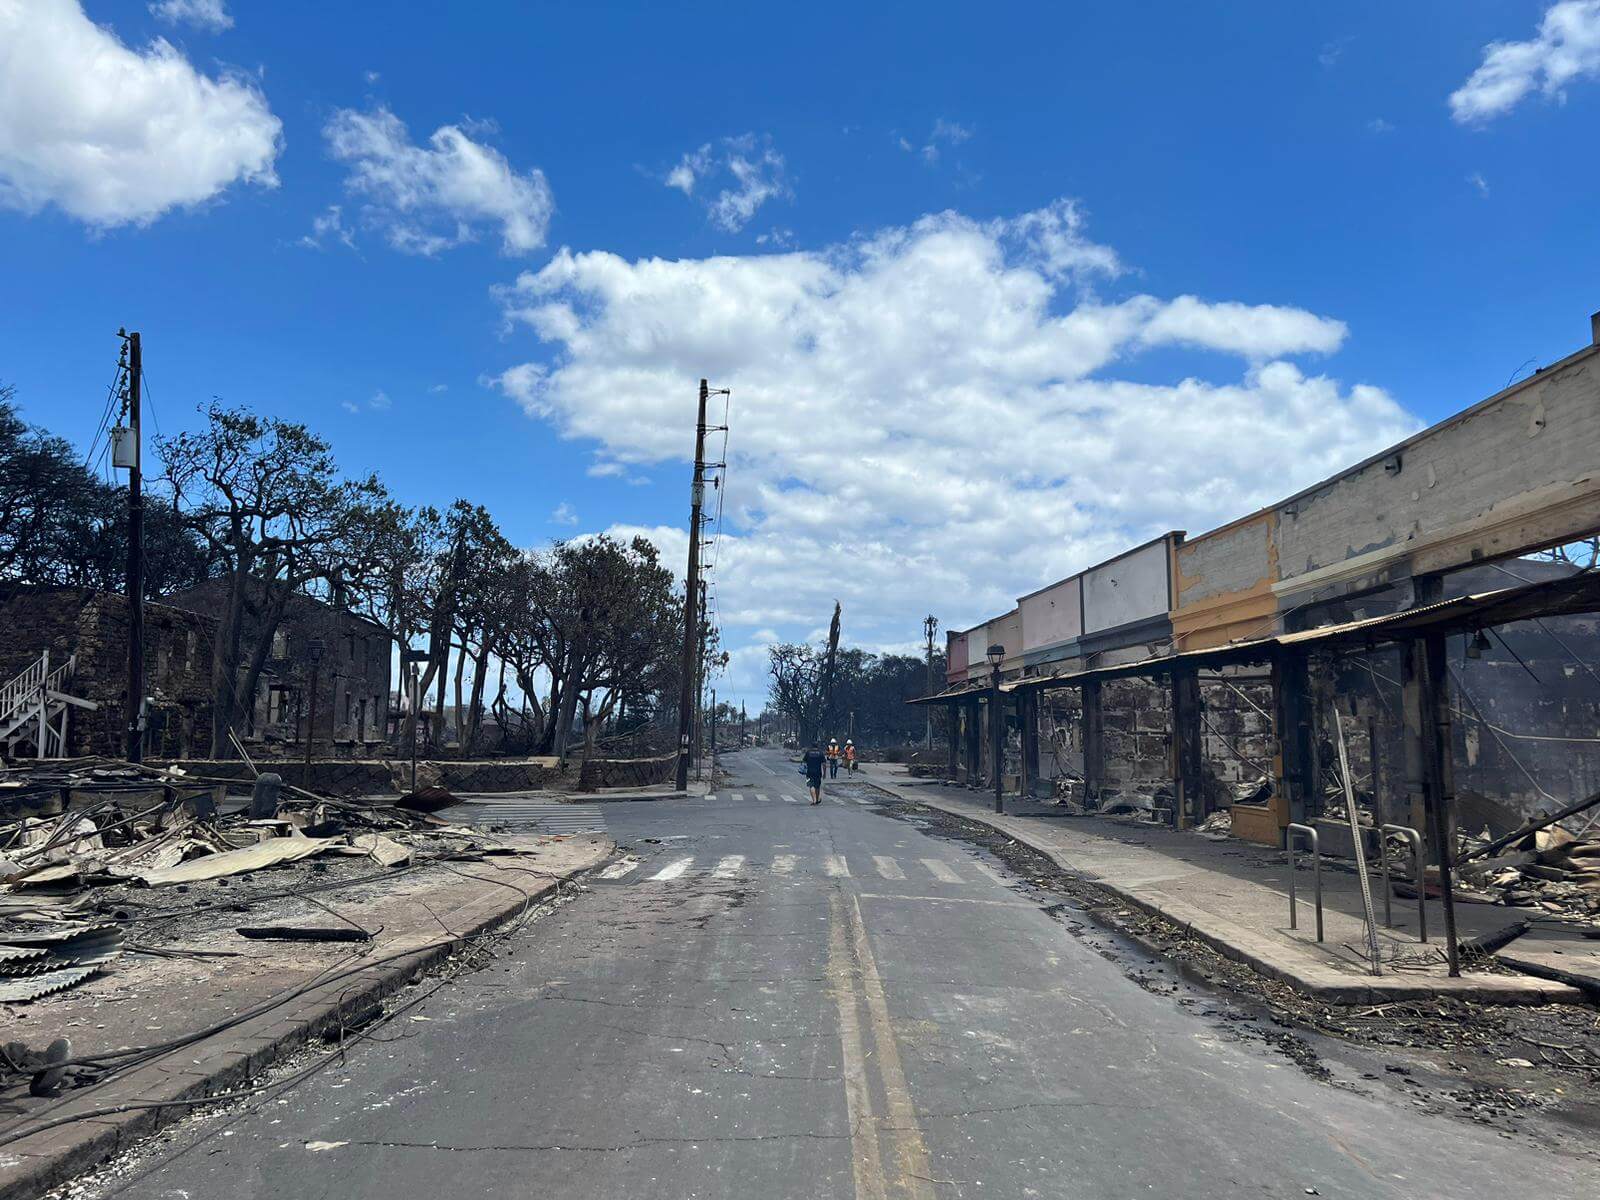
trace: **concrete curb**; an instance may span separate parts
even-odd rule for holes
[[[692,787],[684,791],[668,790],[646,793],[608,793],[603,791],[592,793],[573,793],[574,803],[603,803],[648,802],[699,797],[709,794],[707,790]]]
[[[1373,978],[1353,977],[1329,968],[1310,967],[1284,961],[1280,948],[1273,942],[1194,906],[1141,894],[1139,890],[1085,872],[1011,817],[975,812],[932,796],[904,795],[891,780],[867,780],[897,799],[922,804],[961,818],[986,824],[1044,855],[1062,869],[1103,890],[1130,907],[1169,922],[1223,955],[1317,1000],[1337,1004],[1368,1004],[1443,997],[1502,1004],[1586,1003],[1584,991],[1563,983],[1523,976],[1487,975],[1450,982],[1385,977]]]
[[[595,869],[597,863],[562,877],[522,884],[529,896],[511,898],[505,887],[485,881],[483,897],[460,906],[451,916],[460,930],[444,941],[423,942],[409,953],[405,943],[420,941],[415,937],[403,938],[386,953],[402,955],[321,984],[221,1033],[175,1050],[81,1094],[68,1093],[62,1104],[12,1123],[11,1127],[134,1103],[160,1105],[117,1114],[92,1117],[43,1131],[0,1148],[0,1200],[29,1200],[95,1167],[197,1108],[192,1101],[232,1090],[305,1045],[323,1036],[417,979],[468,942],[511,921],[562,885]],[[615,850],[614,842],[599,863]]]

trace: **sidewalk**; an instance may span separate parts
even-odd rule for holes
[[[1065,816],[1059,808],[1008,797],[1006,816],[994,813],[992,796],[909,776],[903,766],[865,764],[862,772],[866,780],[899,798],[990,825],[1137,908],[1177,923],[1224,955],[1319,999],[1337,1003],[1372,1003],[1447,995],[1481,1002],[1516,1003],[1579,1002],[1584,994],[1567,984],[1529,976],[1469,971],[1452,980],[1443,963],[1443,909],[1437,899],[1428,903],[1428,944],[1418,944],[1416,900],[1392,899],[1394,928],[1383,928],[1381,883],[1374,879],[1373,900],[1378,920],[1384,974],[1374,977],[1364,959],[1365,925],[1358,876],[1326,862],[1322,871],[1325,941],[1316,942],[1310,858],[1302,856],[1296,886],[1300,909],[1297,929],[1289,929],[1288,870],[1284,853],[1231,839],[1214,841],[1193,833],[1152,827],[1117,818]],[[1457,931],[1463,945],[1496,946],[1525,925],[1527,913],[1499,906],[1457,902]]]
[[[195,1100],[231,1091],[311,1041],[361,1027],[375,1016],[378,1002],[555,891],[563,881],[604,861],[615,847],[608,837],[591,835],[566,838],[502,838],[500,850],[478,857],[429,862],[345,889],[292,884],[293,895],[251,906],[247,916],[233,910],[229,898],[249,885],[283,889],[286,873],[266,870],[241,881],[210,881],[169,897],[172,905],[193,908],[175,922],[157,916],[139,929],[152,952],[124,954],[103,974],[66,993],[26,1006],[3,1006],[6,1035],[36,1049],[59,1037],[70,1037],[73,1062],[95,1059],[120,1063],[119,1072],[51,1098],[30,1097],[26,1075],[0,1090],[0,1200],[34,1196],[110,1157],[189,1111]],[[298,925],[357,925],[373,934],[369,941],[350,943],[250,941],[236,934],[235,925],[269,922]],[[150,1046],[149,1056],[129,1050]]]

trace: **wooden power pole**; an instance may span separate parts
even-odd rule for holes
[[[704,498],[705,472],[704,447],[707,421],[708,380],[701,379],[699,389],[689,532],[689,541],[684,610],[684,636],[681,664],[679,718],[679,754],[675,785],[678,790],[686,790],[688,784],[696,690],[698,686],[698,655],[701,614],[697,611],[700,593],[700,536]]]
[[[938,619],[930,613],[924,620],[924,627],[926,639],[926,695],[933,695],[935,690],[932,659],[933,653],[934,636],[938,627]],[[932,705],[927,705],[925,713],[925,749],[931,753],[933,742],[933,728]]]
[[[134,764],[142,761],[144,723],[143,600],[144,578],[143,511],[141,461],[141,410],[142,350],[140,333],[126,333],[128,446],[123,449],[129,474],[128,509],[128,536],[125,586],[129,618],[128,645],[128,684],[126,701],[127,759]]]

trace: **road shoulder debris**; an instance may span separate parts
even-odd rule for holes
[[[129,793],[80,799],[62,812],[0,819],[0,854],[8,859],[0,903],[0,1200],[36,1195],[110,1157],[211,1097],[238,1090],[271,1063],[318,1038],[341,1038],[381,1015],[383,998],[443,961],[477,956],[488,933],[548,901],[566,880],[605,861],[615,847],[603,834],[560,837],[495,835],[382,805],[359,805],[303,794],[223,813],[157,786],[139,800]]]

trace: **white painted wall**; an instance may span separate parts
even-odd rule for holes
[[[1163,539],[1084,573],[1082,580],[1085,633],[1092,633],[1168,612],[1168,543]]]
[[[1080,580],[1076,576],[1019,600],[1022,628],[1022,646],[1025,653],[1073,639],[1082,633],[1080,606]]]

